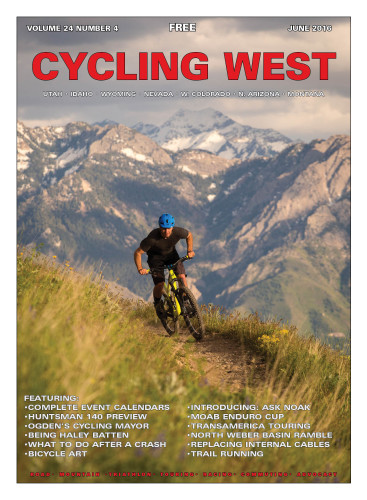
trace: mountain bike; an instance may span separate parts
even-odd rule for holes
[[[173,264],[168,264],[163,266],[163,270],[168,270],[168,275],[164,284],[163,295],[160,307],[160,311],[156,312],[163,326],[169,335],[177,334],[180,329],[180,318],[181,316],[190,332],[196,340],[201,340],[205,333],[205,329],[201,314],[200,308],[191,290],[183,284],[182,280],[175,275],[174,268],[178,263],[190,259],[186,256],[181,258]],[[154,274],[154,269],[149,269],[149,274]]]

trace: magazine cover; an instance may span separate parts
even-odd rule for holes
[[[225,483],[350,484],[350,17],[17,17],[17,483],[202,484]]]

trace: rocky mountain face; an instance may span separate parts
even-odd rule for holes
[[[43,243],[45,251],[57,255],[60,261],[67,259],[79,263],[102,265],[107,280],[117,280],[135,293],[145,297],[149,295],[151,287],[148,279],[137,279],[132,257],[132,253],[152,227],[156,226],[159,215],[163,212],[175,212],[178,225],[187,226],[193,220],[197,221],[198,235],[202,234],[205,226],[205,213],[207,204],[219,188],[205,172],[209,172],[214,162],[216,171],[228,169],[235,163],[231,160],[220,159],[217,164],[213,154],[194,151],[189,155],[182,155],[177,159],[147,137],[134,130],[121,125],[92,126],[85,123],[75,123],[62,127],[29,128],[18,123],[18,229],[20,241],[25,244],[33,242]]]
[[[293,320],[302,329],[320,333],[326,331],[346,331],[349,327],[350,217],[350,138],[345,136],[334,136],[325,141],[314,141],[309,144],[295,145],[288,148],[272,160],[255,160],[243,163],[225,172],[221,189],[211,204],[208,216],[207,248],[206,253],[207,263],[201,265],[209,271],[196,285],[204,291],[203,299],[245,311],[257,309],[261,301],[261,313]],[[223,289],[218,293],[217,284],[220,280]]]
[[[181,110],[176,113],[160,127],[151,124],[137,123],[133,128],[151,138],[167,150],[174,152],[190,149],[194,149],[206,151],[227,159],[239,159],[243,160],[266,156],[270,157],[276,155],[291,143],[290,139],[272,129],[257,129],[239,124],[216,110],[210,108],[202,110],[194,111]]]
[[[150,298],[152,286],[150,278],[139,276],[133,263],[133,252],[148,232],[155,226],[161,212],[173,212],[178,225],[189,228],[194,235],[197,257],[186,265],[190,284],[200,300],[247,312],[257,311],[264,316],[278,317],[296,324],[304,332],[311,331],[320,337],[332,332],[349,332],[350,219],[350,141],[348,136],[336,136],[306,144],[291,144],[273,157],[257,157],[245,160],[216,155],[207,151],[191,149],[173,151],[162,147],[152,139],[134,129],[111,123],[105,125],[73,123],[63,127],[30,128],[18,123],[18,240],[23,244],[42,243],[44,252],[72,262],[74,266],[89,265],[102,270],[106,280],[113,281],[145,299]],[[183,254],[186,245],[179,243],[178,250]]]

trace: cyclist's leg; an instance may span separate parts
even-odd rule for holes
[[[165,280],[164,276],[163,263],[161,256],[154,256],[148,258],[148,263],[149,267],[153,270],[152,273],[152,277],[154,285],[153,292],[154,305],[158,304],[162,296],[164,285]]]
[[[188,285],[187,286],[186,274],[179,274],[177,275],[180,280],[182,281],[183,285],[187,287]]]
[[[153,300],[155,309],[158,317],[160,318],[164,316],[163,307],[163,303],[161,299],[163,291],[164,285],[164,276],[157,275],[153,277],[153,278],[155,285],[153,289]]]
[[[181,262],[179,262],[176,267],[175,270],[177,276],[182,284],[187,287],[187,283],[186,276],[187,276],[185,268],[183,263]]]
[[[153,289],[153,297],[156,302],[156,300],[158,301],[160,300],[163,292],[164,284],[164,278],[157,277],[159,278],[153,278],[157,281],[155,281],[155,285]]]
[[[181,261],[176,267],[175,271],[177,276],[179,280],[179,287],[181,288],[185,287],[188,288],[187,280],[187,276],[184,265]],[[181,296],[182,298],[187,311],[191,310],[191,307],[187,297],[185,293]]]

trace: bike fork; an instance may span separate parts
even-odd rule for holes
[[[178,317],[181,313],[181,306],[177,297],[178,285],[176,280],[169,280],[168,284],[166,286],[166,290],[167,296],[169,296],[170,286],[171,288],[174,302],[173,305],[174,309],[177,311],[177,315]]]

